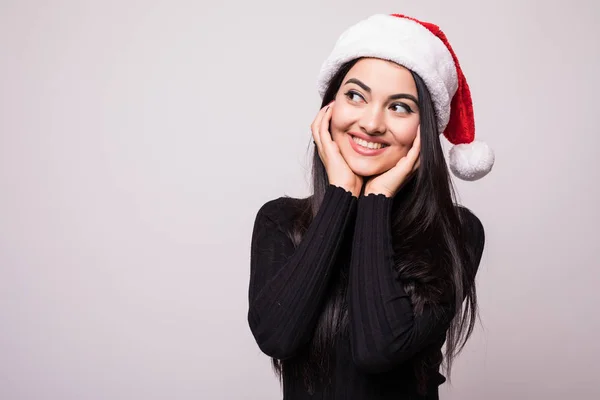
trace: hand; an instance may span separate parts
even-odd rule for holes
[[[393,197],[407,181],[410,176],[417,170],[420,164],[420,124],[415,139],[412,146],[407,155],[401,158],[396,165],[386,172],[368,180],[365,187],[364,195],[373,194],[383,194],[387,197]]]
[[[329,125],[331,118],[333,101],[329,105],[321,109],[317,115],[311,126],[312,133],[317,150],[326,170],[330,184],[341,187],[351,192],[357,198],[361,191],[363,183],[363,178],[352,171],[342,156],[338,146],[333,140],[329,131]]]

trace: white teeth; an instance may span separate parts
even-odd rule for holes
[[[385,147],[386,146],[380,143],[369,142],[354,136],[352,138],[354,142],[355,142],[361,146],[364,147],[371,149],[379,149],[383,147]]]

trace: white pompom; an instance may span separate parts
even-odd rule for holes
[[[467,181],[475,181],[487,175],[491,170],[495,160],[495,156],[493,151],[485,142],[479,141],[474,141],[470,143],[454,145],[450,150],[449,155],[449,165],[452,173],[460,179]]]

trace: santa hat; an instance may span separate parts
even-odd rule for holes
[[[431,95],[436,115],[438,129],[453,145],[449,154],[449,166],[454,175],[463,180],[473,181],[481,178],[491,171],[495,158],[493,151],[487,144],[481,141],[475,141],[473,106],[469,87],[460,67],[458,60],[445,35],[438,26],[399,14],[377,14],[355,24],[344,31],[337,41],[331,53],[322,65],[317,81],[318,90],[322,99],[332,77],[345,62],[360,57],[372,57],[392,61],[417,73],[424,81]]]

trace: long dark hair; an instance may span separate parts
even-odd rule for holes
[[[395,268],[411,299],[416,314],[421,313],[425,304],[434,307],[444,301],[457,299],[455,315],[446,334],[446,349],[442,358],[436,350],[423,351],[414,358],[412,365],[419,391],[424,393],[428,384],[427,373],[429,368],[442,365],[449,380],[454,358],[460,353],[473,330],[478,311],[475,285],[471,285],[472,277],[468,267],[469,253],[462,231],[463,219],[455,204],[456,195],[450,177],[439,138],[434,109],[429,91],[421,78],[416,73],[411,72],[416,84],[420,112],[421,146],[420,165],[416,172],[393,199],[392,226],[394,254],[403,255],[395,260]],[[303,378],[308,391],[312,392],[316,379],[331,378],[330,363],[336,335],[348,325],[347,307],[344,302],[348,279],[347,272],[342,269],[340,279],[331,289],[330,296],[325,304],[306,355],[293,362],[272,359],[274,370],[281,380],[283,373]],[[297,246],[304,233],[317,213],[328,185],[327,172],[318,154],[314,151],[312,165],[312,195],[300,201],[296,221],[287,234]],[[345,63],[332,78],[322,100],[322,107],[333,100],[347,73],[360,58]]]

